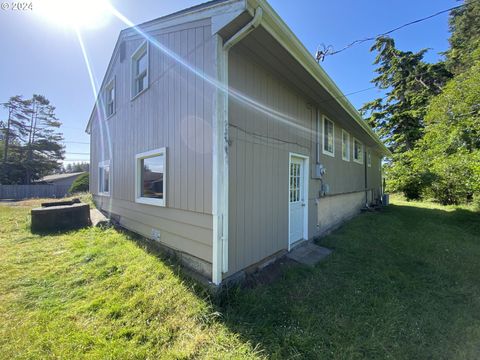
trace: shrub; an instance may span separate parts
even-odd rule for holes
[[[89,173],[83,173],[75,179],[70,188],[69,191],[70,194],[81,192],[88,192],[89,190]]]

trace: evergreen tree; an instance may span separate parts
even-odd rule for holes
[[[55,108],[48,99],[41,95],[33,95],[28,112],[30,116],[30,122],[28,128],[28,138],[26,146],[27,154],[25,165],[26,170],[25,183],[29,184],[34,180],[53,172],[61,167],[60,161],[64,159],[64,148],[61,143],[63,136],[57,130],[61,125],[55,114]]]

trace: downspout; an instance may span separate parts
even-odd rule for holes
[[[224,44],[223,49],[227,51],[236,44],[248,35],[259,26],[262,20],[263,14],[263,10],[260,6],[255,10],[255,14],[252,20],[248,23],[240,30],[235,34]]]
[[[212,282],[218,286],[222,281],[222,274],[228,272],[228,199],[229,193],[228,164],[229,130],[228,109],[228,54],[230,49],[236,44],[247,36],[260,25],[263,14],[262,8],[258,7],[252,20],[230,38],[227,42],[223,43],[221,37],[217,34],[217,42],[216,46],[217,50],[217,73],[218,81],[224,86],[217,90],[217,116],[215,128],[216,145],[214,147],[214,161],[215,165],[213,181],[213,200],[214,208],[213,214],[214,221],[213,226],[214,230],[213,239]]]
[[[367,161],[368,161],[367,157],[367,153],[368,152],[364,151],[364,170],[365,174],[364,178],[365,182],[365,206],[368,207],[368,186],[367,169]]]

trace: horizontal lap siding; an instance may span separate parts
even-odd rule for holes
[[[99,121],[96,115],[92,124],[91,147],[92,174],[91,179],[91,189],[94,194],[98,192],[98,162],[110,159],[112,175],[111,203],[102,201],[104,209],[121,216],[130,229],[151,237],[148,227],[162,230],[162,242],[208,261],[211,261],[212,223],[212,151],[211,131],[213,87],[191,69],[213,76],[213,46],[209,21],[200,21],[158,31],[150,35],[161,44],[162,50],[149,43],[149,89],[131,101],[131,56],[144,40],[138,36],[125,38],[126,56],[122,63],[117,55],[111,71],[108,75],[106,83],[115,77],[117,102],[115,115],[106,120]],[[135,155],[162,147],[167,147],[167,179],[166,208],[135,204]],[[208,223],[201,226],[188,223],[196,218],[202,214],[202,219]],[[183,61],[177,62],[165,53],[165,49],[180,56]],[[182,221],[172,220],[172,214],[180,216]]]

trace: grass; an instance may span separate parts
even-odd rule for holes
[[[0,206],[0,355],[5,358],[113,358],[124,359],[235,358],[314,359],[318,358],[351,359],[472,359],[480,357],[480,214],[466,207],[444,207],[431,203],[409,203],[394,197],[391,206],[379,213],[363,214],[322,240],[320,244],[336,250],[327,260],[313,268],[298,266],[286,269],[279,281],[251,289],[231,288],[214,302],[200,286],[186,279],[175,264],[150,254],[126,234],[112,230],[87,229],[42,237],[29,233],[28,206]]]

